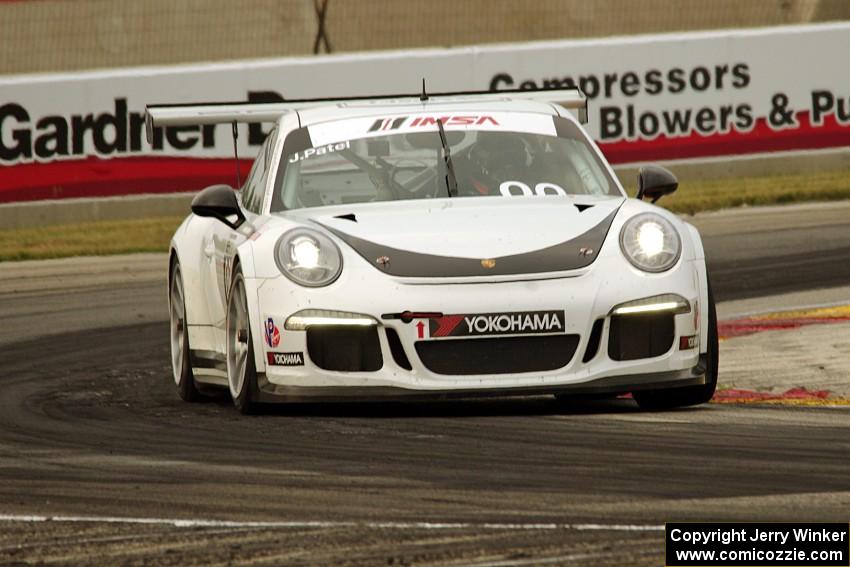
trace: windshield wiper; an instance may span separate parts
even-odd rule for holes
[[[436,121],[439,129],[439,133],[444,154],[444,158],[447,172],[446,179],[446,183],[448,195],[450,198],[458,194],[457,182],[454,169],[450,150],[442,121],[439,117]]]

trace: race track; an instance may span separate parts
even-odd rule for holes
[[[26,275],[44,265],[3,265],[0,280],[0,563],[68,561],[119,564],[298,564],[585,565],[662,564],[664,522],[676,520],[846,520],[850,502],[848,409],[718,405],[661,413],[639,413],[629,400],[559,403],[547,397],[430,403],[274,406],[260,416],[242,417],[223,398],[192,406],[178,401],[170,378],[162,256],[146,255],[84,264],[66,260],[48,281]],[[850,206],[843,204],[704,216],[695,221],[703,229],[716,295],[724,301],[850,283]]]
[[[700,230],[703,235],[710,274],[718,301],[774,295],[794,291],[850,285],[850,204],[842,202],[813,204],[788,207],[779,206],[708,213],[690,219]]]

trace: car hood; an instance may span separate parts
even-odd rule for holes
[[[363,204],[305,209],[288,213],[303,222],[319,224],[350,246],[373,266],[390,275],[420,277],[482,276],[550,272],[578,269],[593,263],[618,209],[624,201],[624,197],[548,196],[544,197],[480,197]]]

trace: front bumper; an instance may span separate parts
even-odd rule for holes
[[[612,393],[703,384],[704,366],[699,359],[708,338],[700,336],[701,286],[696,261],[682,262],[667,274],[644,274],[621,266],[597,266],[591,271],[574,277],[545,280],[443,285],[401,283],[393,279],[369,277],[367,281],[356,281],[360,273],[344,274],[339,281],[325,289],[296,288],[284,277],[258,281],[255,312],[264,325],[254,327],[255,350],[260,389],[267,400],[287,401],[437,397],[558,393]],[[417,352],[417,323],[382,319],[382,315],[407,311],[459,313],[527,312],[552,309],[563,310],[566,333],[577,337],[577,345],[567,364],[554,370],[483,374],[450,374],[434,372],[425,365]],[[302,309],[329,309],[368,315],[377,321],[377,338],[381,361],[378,369],[364,372],[327,370],[314,363],[308,353],[307,332],[283,328],[286,318]],[[648,358],[613,360],[608,351],[612,307],[630,301],[671,292],[688,300],[691,312],[674,315],[674,344],[662,354]],[[589,360],[585,357],[596,321],[602,321],[598,350]],[[289,353],[297,365],[268,365],[270,353]],[[280,341],[274,348],[264,339],[268,320],[279,330]],[[390,344],[394,330],[409,364],[400,364]],[[691,348],[680,348],[679,338],[696,335],[696,344]],[[353,295],[346,290],[365,290]]]
[[[530,387],[500,387],[440,390],[421,390],[392,386],[308,386],[273,384],[264,374],[259,377],[260,402],[272,403],[279,402],[327,402],[350,401],[438,400],[473,397],[525,396],[553,394],[560,395],[593,395],[616,394],[627,392],[704,385],[707,360],[707,354],[699,356],[699,363],[691,369],[665,372],[604,377],[573,384],[552,384]]]

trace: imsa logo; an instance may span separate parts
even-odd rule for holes
[[[269,365],[280,366],[303,366],[304,364],[303,352],[288,352],[283,353],[269,352],[267,354],[267,360]]]
[[[451,115],[442,117],[432,116],[421,116],[413,118],[409,123],[407,123],[409,116],[404,116],[392,118],[381,118],[374,121],[367,132],[394,130],[400,129],[404,124],[407,128],[419,127],[436,127],[438,118],[442,121],[445,126],[468,126],[483,125],[500,126],[499,122],[492,116],[486,115]]]

